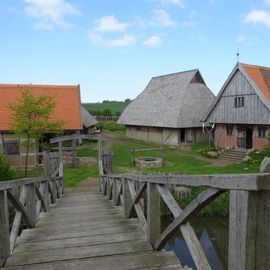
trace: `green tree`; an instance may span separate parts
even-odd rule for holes
[[[0,181],[2,181],[11,180],[13,177],[13,171],[11,169],[10,165],[3,155],[0,154]]]
[[[111,109],[107,108],[103,110],[103,115],[106,116],[111,116],[112,114]]]
[[[23,89],[20,98],[15,102],[7,105],[13,111],[12,120],[12,128],[15,134],[16,134],[23,138],[22,143],[26,148],[25,167],[25,177],[27,177],[28,167],[28,162],[29,152],[30,146],[36,143],[46,133],[60,133],[62,130],[63,121],[52,121],[50,118],[54,110],[56,103],[53,96],[47,95],[34,96],[29,89]]]

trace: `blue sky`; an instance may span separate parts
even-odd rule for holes
[[[123,100],[127,98],[134,98],[145,88],[151,77],[192,69],[199,68],[209,88],[217,94],[237,61],[236,54],[238,49],[240,54],[240,62],[259,65],[270,66],[269,54],[270,42],[270,0],[134,0],[0,0],[0,33],[1,39],[0,62],[0,83],[66,84],[80,84],[82,102],[94,102],[106,99],[115,100]]]

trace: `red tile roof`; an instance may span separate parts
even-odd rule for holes
[[[11,118],[12,112],[7,106],[7,104],[15,102],[21,95],[21,89],[30,89],[33,95],[37,96],[42,95],[50,95],[54,97],[56,102],[56,107],[51,117],[52,121],[61,120],[64,122],[63,126],[64,130],[81,130],[80,101],[80,88],[78,85],[74,86],[70,86],[40,85],[31,85],[33,84],[26,85],[4,84],[0,84],[0,131],[7,131],[11,130]]]
[[[270,68],[268,67],[258,66],[245,64],[241,64],[242,67],[248,75],[251,78],[268,102],[270,102]]]

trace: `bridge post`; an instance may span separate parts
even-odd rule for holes
[[[118,203],[117,193],[118,193],[117,183],[117,179],[115,178],[113,178],[112,181],[113,186],[112,189],[112,197],[114,205],[117,205]]]
[[[8,203],[7,195],[7,191],[6,190],[4,191],[0,191],[0,269],[3,265],[3,264],[10,254],[10,241],[9,222]]]
[[[229,255],[228,270],[261,270],[270,269],[270,191],[256,191],[230,190],[230,210],[229,233]],[[268,165],[265,169],[261,169],[261,172],[269,172]],[[270,166],[270,158],[268,162]]]
[[[122,179],[123,183],[123,204],[124,214],[127,219],[130,215],[129,211],[132,205],[132,200],[129,188],[128,179],[127,179],[123,177]]]
[[[28,212],[29,213],[29,217],[31,221],[32,224],[35,225],[37,221],[37,214],[36,210],[37,204],[36,196],[35,185],[34,183],[32,184],[27,185],[28,192],[27,195],[26,203]]]
[[[156,184],[148,183],[147,184],[147,238],[151,245],[154,247],[156,242],[159,238],[161,233],[161,222],[160,215],[161,217],[160,206],[160,198],[158,190],[156,186]]]

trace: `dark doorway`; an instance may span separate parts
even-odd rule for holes
[[[180,135],[179,133],[180,137],[179,135],[180,138],[179,143],[182,143],[186,141],[186,137],[185,139],[186,135],[185,129],[180,129]]]
[[[251,147],[252,149],[253,134],[253,130],[250,128],[246,128],[246,148],[250,149]]]

